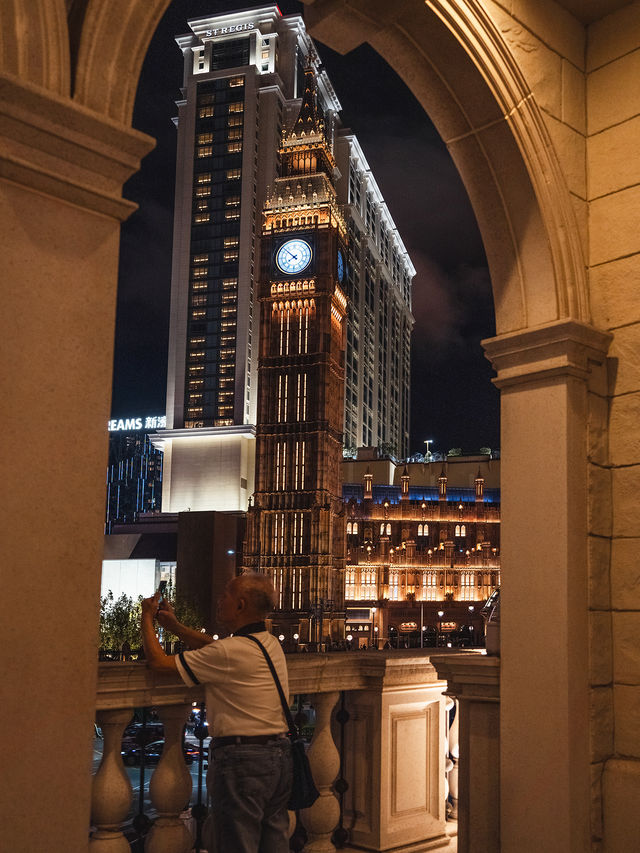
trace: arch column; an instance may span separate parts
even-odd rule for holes
[[[610,505],[606,482],[595,470],[601,449],[598,442],[606,427],[606,378],[604,360],[611,336],[579,322],[565,320],[484,341],[485,350],[498,374],[495,382],[501,389],[502,432],[501,453],[502,526],[501,651],[501,848],[503,853],[544,850],[553,853],[578,852],[590,848],[590,769],[588,575],[588,535],[590,514]]]
[[[120,224],[136,207],[122,198],[121,187],[154,143],[151,139],[51,91],[0,74],[0,225],[3,237],[0,276],[3,285],[0,326],[3,454],[0,502],[12,520],[2,531],[3,597],[9,603],[2,616],[3,699],[0,705],[0,735],[6,754],[11,754],[17,725],[26,733],[46,732],[46,748],[29,752],[29,760],[13,762],[10,785],[3,793],[3,813],[11,816],[11,832],[23,849],[86,850],[91,791],[89,776],[95,702],[100,578],[104,516],[104,480],[107,458]],[[25,792],[31,789],[38,778],[38,808],[25,808]]]

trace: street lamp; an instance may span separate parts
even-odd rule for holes
[[[426,454],[425,452],[426,461],[429,462],[431,461],[431,457],[432,455],[429,446],[435,440],[431,439],[428,439],[423,441],[426,445]]]
[[[438,618],[438,628],[437,645],[440,646],[441,644],[441,624],[442,618],[444,615],[444,611],[440,610],[437,612]]]
[[[371,626],[373,630],[371,631],[370,636],[370,642],[372,642],[373,638],[373,631],[377,631],[377,627],[374,627],[376,611],[377,609],[376,607],[372,607],[371,610]]]

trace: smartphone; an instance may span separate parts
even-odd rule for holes
[[[161,600],[165,597],[166,593],[167,581],[163,580],[159,582],[159,586],[160,600]]]

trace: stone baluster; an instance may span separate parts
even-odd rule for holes
[[[448,748],[449,770],[447,776],[449,795],[449,804],[448,817],[457,821],[458,813],[458,790],[459,760],[459,714],[460,710],[458,701],[451,697],[447,697],[446,710],[449,719],[448,734]],[[453,710],[453,718],[450,717]]]
[[[124,729],[131,719],[132,715],[131,708],[118,710],[105,710],[97,712],[97,721],[102,731],[104,740],[102,761],[98,770],[93,779],[92,794],[91,823],[97,828],[89,842],[90,853],[130,853],[130,846],[121,830],[122,825],[128,814],[132,799],[132,788],[121,759],[121,742]]]
[[[309,750],[308,755],[315,783],[320,793],[319,797],[311,807],[302,811],[301,817],[308,834],[308,841],[302,853],[334,853],[335,847],[330,839],[338,822],[340,813],[339,804],[333,792],[332,787],[340,768],[339,752],[334,742],[331,730],[331,713],[339,697],[339,692],[312,694],[311,700],[316,712],[316,723],[314,735]]]
[[[150,795],[152,803],[158,814],[145,843],[145,853],[188,853],[193,845],[193,839],[179,814],[188,806],[192,785],[190,774],[186,767],[182,747],[182,738],[183,728],[191,709],[189,705],[181,704],[159,708],[159,715],[164,725],[165,743],[160,761],[151,778],[150,787]]]

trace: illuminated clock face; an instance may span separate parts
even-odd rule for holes
[[[345,269],[344,258],[341,250],[338,250],[337,257],[337,270],[338,280],[342,283],[344,277]]]
[[[312,258],[312,249],[309,243],[301,239],[293,239],[284,243],[278,250],[275,258],[278,269],[282,272],[289,275],[298,274],[308,267]]]

